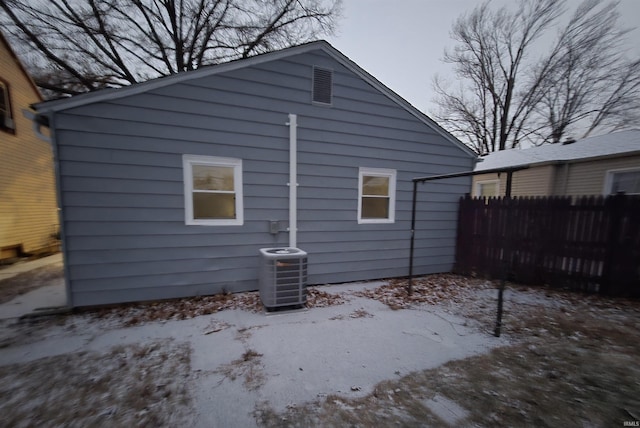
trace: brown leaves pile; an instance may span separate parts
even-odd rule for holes
[[[365,290],[352,293],[357,296],[369,298],[377,300],[396,310],[409,308],[413,305],[425,303],[434,305],[444,302],[460,303],[469,298],[474,290],[492,288],[491,284],[487,281],[474,279],[451,274],[437,274],[414,279],[412,286],[412,294],[408,295],[408,279],[391,279],[388,284],[372,290]]]
[[[226,309],[242,309],[256,313],[262,311],[263,307],[257,291],[237,294],[225,293],[208,296],[178,299],[165,301],[147,302],[129,304],[113,307],[99,309],[92,314],[97,318],[121,321],[124,326],[131,326],[154,321],[184,320],[204,315],[213,314]]]
[[[216,295],[160,301],[135,303],[128,304],[98,309],[92,312],[93,317],[110,320],[121,326],[132,326],[155,321],[185,320],[204,315],[212,314],[229,309],[239,309],[257,313],[264,311],[258,292],[234,293],[221,293]],[[315,287],[308,287],[306,308],[323,307],[344,304],[347,300],[343,296],[329,293],[319,290]]]
[[[340,294],[333,294],[320,290],[316,287],[307,287],[307,297],[306,306],[307,308],[324,307],[339,305],[343,304],[349,300]]]
[[[416,278],[413,282],[413,292],[408,296],[406,279],[393,279],[386,285],[370,290],[340,293],[330,293],[322,290],[318,287],[307,287],[306,308],[316,308],[345,304],[349,299],[348,295],[375,299],[394,309],[404,309],[416,304],[436,304],[446,302],[458,303],[468,298],[477,290],[483,288],[491,288],[491,284],[486,281],[449,274],[440,274]],[[257,313],[264,311],[258,292],[235,293],[221,293],[216,295],[151,302],[135,303],[99,309],[92,312],[93,317],[110,320],[121,326],[132,326],[155,321],[184,320],[229,309],[239,309]]]

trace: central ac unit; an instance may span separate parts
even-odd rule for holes
[[[260,248],[261,261],[259,284],[260,297],[264,306],[268,309],[280,307],[302,305],[306,304],[307,257],[307,253],[297,248]]]

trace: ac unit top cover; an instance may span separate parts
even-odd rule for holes
[[[297,248],[287,247],[281,247],[277,248],[264,248],[260,249],[261,255],[271,258],[277,258],[288,255],[292,255],[298,257],[302,257],[307,255],[306,252]]]

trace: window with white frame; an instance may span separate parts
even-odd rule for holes
[[[358,223],[393,223],[395,218],[396,170],[391,169],[369,168],[361,167],[359,171]]]
[[[243,225],[242,160],[238,159],[191,155],[183,155],[184,190],[185,198],[185,223],[189,225],[208,225],[212,226]]]
[[[634,168],[630,169],[624,169],[607,171],[607,176],[605,182],[605,195],[614,194],[622,192],[629,195],[636,195],[640,194],[640,168]]]
[[[484,180],[476,182],[476,189],[475,196],[480,197],[488,198],[489,197],[495,197],[499,196],[499,180]]]
[[[8,85],[4,81],[0,80],[0,130],[7,132],[13,133],[15,130],[15,126],[12,115],[11,108],[9,89]]]

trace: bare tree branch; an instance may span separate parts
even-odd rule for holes
[[[340,15],[341,0],[40,0],[36,3],[22,0],[0,0],[0,25],[14,44],[35,78],[50,90],[62,94],[96,90],[106,86],[118,87],[161,76],[173,74],[220,62],[244,57],[314,40],[332,32]]]
[[[434,83],[439,110],[434,116],[448,129],[463,139],[480,154],[517,147],[524,141],[536,144],[556,142],[581,128],[587,135],[597,129],[637,126],[640,94],[640,59],[629,60],[625,57],[624,42],[627,30],[619,28],[616,2],[606,3],[602,0],[584,0],[574,11],[567,21],[561,21],[566,14],[565,1],[545,0],[519,0],[515,11],[506,6],[493,10],[488,1],[459,18],[452,28],[452,37],[457,43],[452,51],[445,51],[444,61],[453,65],[455,75],[462,84],[453,91],[436,79]],[[559,29],[554,41],[548,42],[552,29]]]

